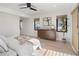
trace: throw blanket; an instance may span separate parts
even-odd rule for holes
[[[20,43],[21,45],[25,43],[27,43],[25,42],[31,39],[29,36],[21,35],[22,36],[18,36],[17,39]]]
[[[28,41],[33,44],[33,48],[34,50],[39,49],[41,49],[41,45],[39,39],[37,38],[31,37],[33,36],[29,36],[22,34],[24,35],[22,35],[18,37],[17,38],[17,39],[20,43],[21,45],[27,42]]]

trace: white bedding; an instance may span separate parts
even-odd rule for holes
[[[1,41],[0,40],[1,44],[2,47],[0,49],[2,49],[3,46],[5,49],[6,49],[4,45],[2,43],[6,43],[5,44],[8,49],[7,51],[3,51],[2,53],[2,50],[0,50],[1,52],[0,51],[0,56],[16,56],[14,55],[23,56],[31,56],[33,51],[33,47],[32,43],[28,42],[24,43],[25,44],[20,44],[20,42],[16,39],[12,37],[7,38],[5,37],[1,37],[2,40]]]
[[[10,49],[9,50],[9,51],[2,53],[0,53],[0,56],[17,56],[17,53],[14,51]]]
[[[25,35],[22,35],[16,38],[16,39],[21,42],[19,43],[22,44],[27,43],[27,41],[31,42],[33,45],[33,50],[35,50],[39,48],[40,49],[41,49],[41,45],[39,39],[37,38]]]
[[[31,38],[30,40],[27,40],[33,43],[33,50],[36,50],[37,48],[41,49],[41,45],[39,40],[35,38]]]
[[[33,51],[31,50],[33,50],[33,46],[30,42],[26,42],[25,44],[20,45],[18,40],[17,40],[13,38],[8,38],[8,43],[7,43],[9,47],[10,48],[14,50],[15,52],[16,50],[16,53],[20,56],[31,56]]]
[[[38,47],[41,48],[40,41],[38,39],[29,37],[30,39],[27,40],[25,37],[26,40],[22,40],[18,41],[16,38],[12,37],[8,38],[4,38],[4,40],[6,43],[10,51],[2,53],[0,53],[0,56],[13,56],[17,55],[22,56],[32,56],[33,50],[37,49]],[[21,44],[20,45],[20,43],[21,43]],[[13,50],[13,51],[12,52],[12,50]]]

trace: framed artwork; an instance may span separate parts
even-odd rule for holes
[[[51,23],[52,19],[51,17],[44,17],[43,20],[43,24],[44,26],[48,26],[52,25],[52,21]]]
[[[40,28],[40,19],[39,18],[35,18],[34,21],[34,29],[36,30]]]
[[[67,32],[67,15],[60,15],[62,16],[57,16],[56,23],[56,30],[59,32]]]

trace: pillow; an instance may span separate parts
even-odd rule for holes
[[[8,50],[8,48],[5,42],[0,38],[0,45],[1,51],[0,52],[2,52],[4,50],[6,53]],[[2,49],[3,49],[3,50],[2,51]]]

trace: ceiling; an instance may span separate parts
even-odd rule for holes
[[[76,4],[74,3],[32,3],[33,7],[34,5],[35,7],[38,11],[34,11],[27,9],[29,8],[25,9],[20,9],[21,6],[18,5],[22,3],[0,3],[0,7],[1,6],[15,10],[25,13],[29,15],[34,15],[48,13],[54,13],[67,12],[67,13],[70,12],[71,12],[71,11],[74,7]]]

